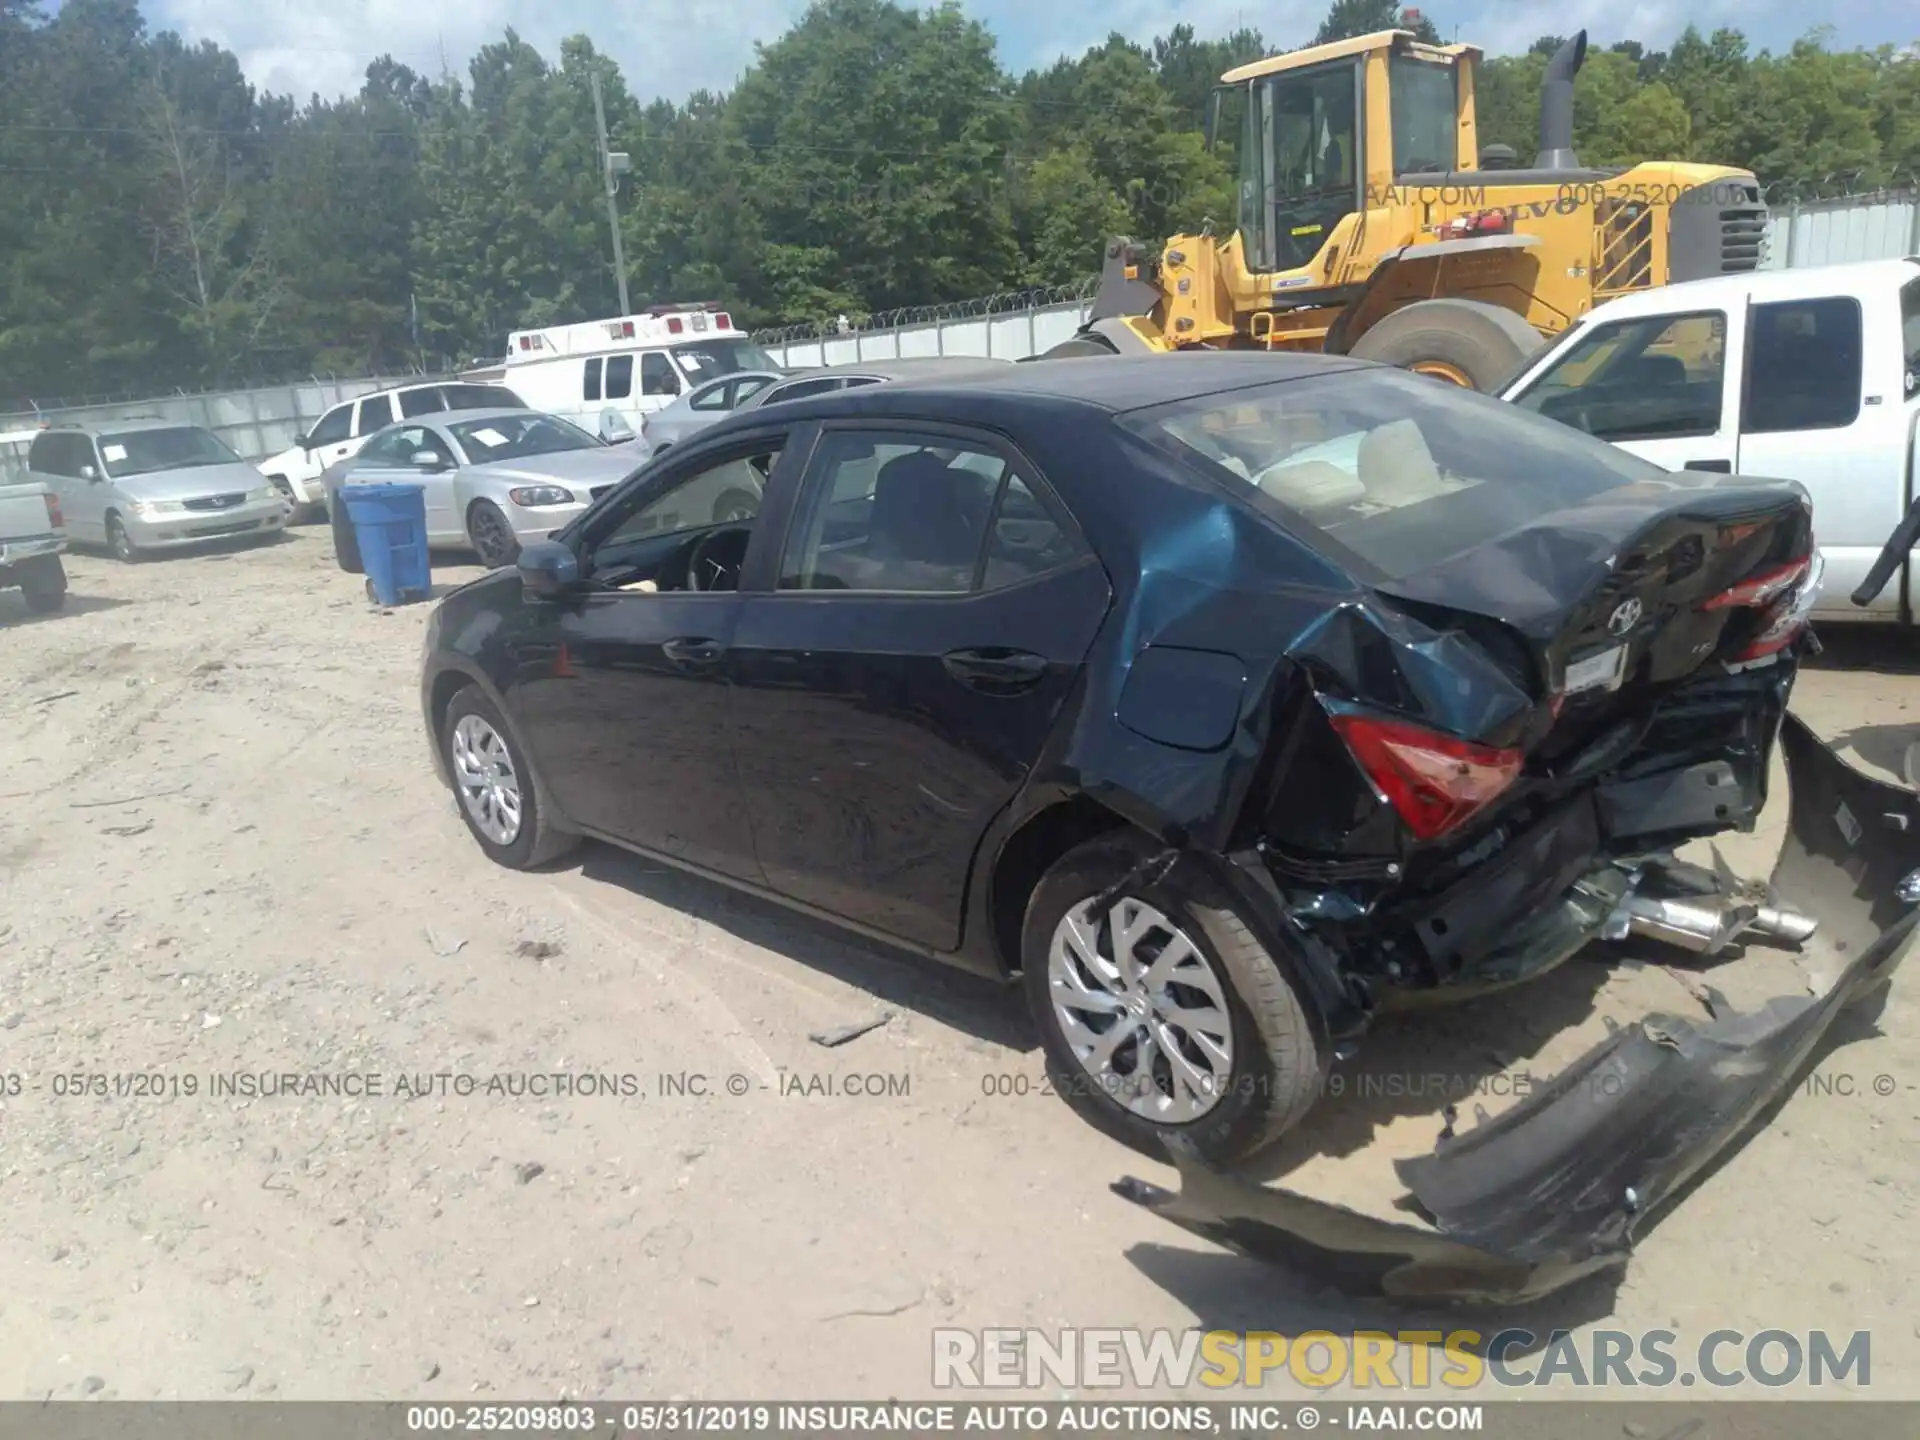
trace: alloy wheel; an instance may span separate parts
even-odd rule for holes
[[[1096,1088],[1135,1115],[1158,1124],[1185,1124],[1205,1116],[1227,1096],[1233,1071],[1233,1035],[1223,982],[1206,955],[1174,920],[1144,901],[1124,896],[1098,915],[1091,899],[1068,911],[1056,928],[1049,947],[1048,981],[1055,1019],[1072,1054]]]
[[[490,568],[497,568],[512,563],[517,546],[517,538],[503,514],[491,504],[483,503],[476,506],[471,517],[471,536],[475,550],[484,565]]]
[[[510,845],[518,838],[523,818],[523,802],[519,779],[503,737],[484,719],[475,713],[461,716],[452,734],[451,755],[455,780],[462,803],[474,826],[491,842],[500,846]]]

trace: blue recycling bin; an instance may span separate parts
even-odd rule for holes
[[[404,484],[346,484],[339,488],[338,498],[346,507],[360,552],[369,598],[388,607],[429,598],[431,585],[423,486]]]

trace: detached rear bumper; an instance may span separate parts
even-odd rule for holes
[[[1791,1085],[1842,1012],[1880,996],[1914,941],[1920,909],[1901,896],[1920,861],[1920,795],[1856,771],[1789,713],[1779,734],[1791,790],[1789,831],[1771,881],[1779,899],[1821,922],[1805,952],[1834,975],[1823,995],[1778,997],[1753,1014],[1725,1014],[1704,1025],[1674,1016],[1654,1016],[1618,1032],[1521,1105],[1395,1168],[1434,1227],[1397,1224],[1215,1170],[1183,1148],[1173,1153],[1183,1186],[1177,1194],[1129,1177],[1113,1188],[1189,1231],[1244,1255],[1305,1268],[1354,1293],[1402,1299],[1521,1303],[1627,1262],[1639,1228],[1710,1162],[1737,1143],[1752,1121]]]

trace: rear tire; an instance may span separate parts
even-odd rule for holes
[[[527,870],[549,863],[576,847],[581,837],[558,828],[551,819],[552,808],[544,787],[495,706],[477,686],[469,685],[454,696],[443,718],[439,740],[448,775],[452,777],[457,807],[471,835],[490,859],[510,869]],[[488,809],[485,796],[475,799],[475,791],[487,777],[509,783],[517,806],[517,822],[509,836],[499,824],[490,829],[483,817],[501,812]],[[489,758],[495,767],[504,758],[506,773],[482,770]]]
[[[1111,919],[1118,908],[1146,925],[1137,959],[1150,967],[1156,935],[1172,935],[1153,952],[1162,956],[1184,939],[1196,957],[1156,983],[1132,988],[1147,1001],[1123,1000],[1109,1023],[1133,1028],[1136,1036],[1111,1047],[1114,1062],[1132,1064],[1146,1053],[1138,1037],[1154,1024],[1161,1055],[1151,1065],[1168,1067],[1166,1040],[1180,1041],[1185,1056],[1207,1055],[1197,1067],[1210,1077],[1200,1113],[1157,1120],[1141,1113],[1179,1096],[1164,1085],[1131,1105],[1120,1063],[1097,1068],[1083,1062],[1075,1048],[1098,1047],[1111,1032],[1073,1023],[1074,1008],[1059,1003],[1076,992],[1071,975],[1091,973],[1073,963],[1063,922],[1159,849],[1138,833],[1097,837],[1063,856],[1042,878],[1029,901],[1022,936],[1023,981],[1044,1048],[1049,1079],[1068,1104],[1095,1127],[1144,1153],[1165,1159],[1165,1136],[1181,1134],[1209,1161],[1226,1165],[1261,1150],[1299,1122],[1319,1095],[1325,1066],[1303,1003],[1281,964],[1257,939],[1229,891],[1191,862],[1158,883],[1125,887],[1104,916],[1086,916],[1102,959],[1117,962],[1120,943]],[[1158,1024],[1162,1016],[1210,1020],[1230,1041],[1230,1055],[1198,1045],[1196,1027]],[[1078,1015],[1104,1021],[1097,1011],[1079,1009]]]
[[[64,607],[68,591],[68,584],[61,558],[57,554],[32,558],[17,565],[18,581],[24,601],[30,611],[37,614],[55,613]]]
[[[1515,312],[1482,302],[1448,298],[1416,302],[1388,315],[1362,334],[1347,352],[1353,357],[1418,371],[1424,366],[1433,377],[1485,393],[1493,393],[1513,378],[1546,341]]]
[[[357,534],[347,514],[347,505],[336,496],[331,510],[330,525],[335,556],[340,569],[348,574],[364,574],[364,566],[357,539]]]

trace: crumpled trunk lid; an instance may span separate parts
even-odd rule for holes
[[[1513,736],[1475,736],[1497,743],[1520,743],[1547,760],[1573,752],[1619,717],[1645,711],[1657,696],[1719,662],[1735,661],[1761,630],[1770,608],[1797,586],[1813,553],[1811,508],[1797,486],[1669,488],[1655,483],[1611,491],[1595,502],[1546,516],[1407,578],[1375,587],[1385,600],[1438,627],[1463,626],[1547,708]]]

